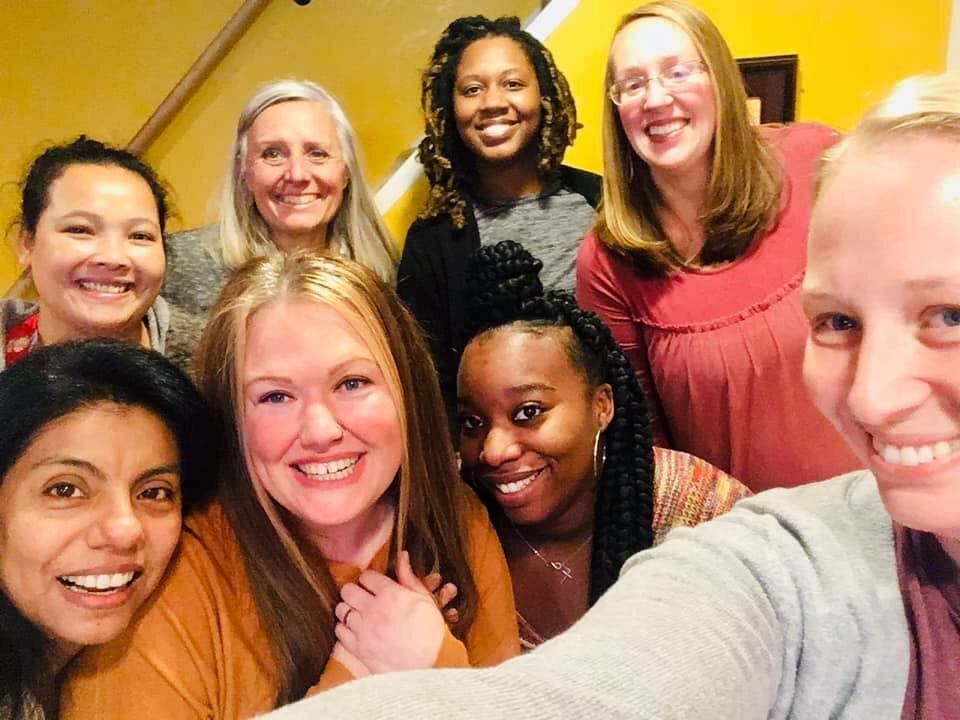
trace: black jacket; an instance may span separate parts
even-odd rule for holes
[[[456,376],[461,354],[467,340],[465,336],[465,287],[467,263],[472,253],[480,247],[479,231],[472,206],[468,203],[465,213],[466,224],[457,231],[448,215],[415,222],[408,232],[398,271],[397,291],[426,333],[437,368],[452,427],[456,402]],[[562,187],[583,196],[592,207],[597,208],[601,193],[601,179],[598,175],[562,165],[560,175]]]

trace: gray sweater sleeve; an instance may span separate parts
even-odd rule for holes
[[[621,579],[572,629],[533,652],[492,669],[424,671],[384,675],[362,680],[291,706],[270,717],[293,719],[333,717],[391,718],[434,714],[447,718],[560,718],[631,717],[663,720],[697,718],[897,718],[902,703],[908,667],[908,638],[893,554],[891,525],[869,474],[861,473],[791,490],[775,490],[742,502],[728,514],[694,529],[676,529],[660,547],[635,556],[626,564]]]

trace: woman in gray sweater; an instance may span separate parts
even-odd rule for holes
[[[694,529],[677,529],[659,548],[633,556],[620,579],[577,625],[535,652],[488,671],[389,675],[355,684],[291,708],[277,717],[394,717],[440,713],[444,717],[825,718],[953,718],[960,704],[957,662],[960,657],[960,375],[960,243],[960,80],[945,78],[904,81],[826,160],[813,217],[803,295],[811,330],[806,350],[805,377],[816,404],[843,432],[867,470],[791,490],[773,490],[743,501],[725,516]]]
[[[278,251],[285,253],[298,249],[314,249],[357,260],[392,284],[399,253],[377,210],[364,178],[356,136],[340,104],[320,86],[308,81],[286,79],[265,84],[250,98],[240,115],[223,192],[219,223],[169,236],[167,272],[161,295],[172,305],[173,319],[167,354],[181,366],[187,367],[213,304],[231,272],[251,258]]]

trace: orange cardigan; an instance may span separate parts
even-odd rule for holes
[[[215,505],[187,520],[181,546],[161,589],[120,638],[106,645],[88,649],[74,662],[61,694],[61,716],[113,720],[140,717],[155,720],[223,720],[248,717],[273,709],[277,683],[271,649],[259,620],[238,543],[220,505]],[[479,608],[464,645],[447,630],[435,667],[492,666],[519,653],[519,638],[508,568],[496,534],[480,501],[467,489],[469,556],[479,595]],[[333,660],[317,670],[317,682],[308,695],[353,679],[347,668]],[[338,587],[355,579],[361,568],[330,565]],[[388,546],[383,547],[369,567],[384,572],[388,558]]]

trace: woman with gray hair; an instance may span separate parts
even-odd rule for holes
[[[377,210],[363,175],[355,134],[340,104],[327,91],[311,81],[284,79],[265,84],[250,98],[240,115],[223,192],[219,223],[168,237],[168,267],[162,295],[172,305],[173,319],[167,353],[182,366],[188,365],[214,301],[232,271],[251,258],[276,252],[321,248],[332,255],[352,258],[367,266],[387,282],[392,282],[398,257],[396,247]]]

